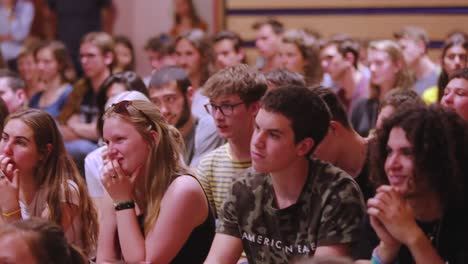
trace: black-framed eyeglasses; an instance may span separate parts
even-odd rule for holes
[[[217,109],[218,110],[219,110],[223,116],[228,116],[232,114],[235,107],[246,103],[242,102],[238,102],[240,103],[228,104],[224,104],[218,105],[211,103],[205,104],[204,106],[207,113],[213,115]]]
[[[153,128],[154,128],[154,123],[149,116],[135,106],[133,105],[132,101],[126,100],[124,100],[117,103],[111,105],[111,110],[112,108],[114,112],[120,114],[124,114],[128,116],[132,116],[130,112],[128,111],[128,107],[131,106],[136,110],[147,120],[149,125]]]

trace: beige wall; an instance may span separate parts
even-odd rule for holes
[[[117,17],[115,23],[114,30],[115,34],[122,34],[128,36],[132,41],[136,50],[137,72],[144,77],[150,73],[150,67],[145,55],[143,47],[148,38],[167,31],[172,27],[173,21],[173,8],[172,4],[173,0],[114,0],[117,8]],[[196,0],[193,2],[197,5],[197,9],[202,17],[211,25],[213,25],[213,13],[212,2],[220,0]]]

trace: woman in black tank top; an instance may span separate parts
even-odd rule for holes
[[[104,166],[102,174],[102,182],[107,194],[104,199],[98,242],[97,262],[111,262],[122,259],[132,263],[143,261],[154,263],[202,263],[207,255],[214,236],[215,222],[205,194],[197,179],[189,173],[187,168],[181,164],[181,152],[183,141],[178,131],[166,122],[155,105],[144,101],[123,101],[111,106],[103,117],[104,123],[103,134],[108,147],[108,153],[104,160]]]

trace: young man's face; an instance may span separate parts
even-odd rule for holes
[[[177,81],[172,81],[167,84],[161,87],[155,88],[154,87],[149,89],[149,93],[151,101],[158,107],[168,123],[175,126],[177,128],[181,128],[189,119],[191,115],[190,103],[190,99],[183,95],[181,91],[177,86]]]
[[[277,54],[279,45],[280,43],[280,36],[276,35],[271,26],[269,25],[263,25],[257,30],[256,35],[256,40],[255,44],[261,56],[265,58],[271,58]]]
[[[394,127],[390,132],[387,144],[387,156],[385,160],[384,168],[390,185],[399,189],[403,196],[410,197],[416,195],[421,191],[425,189],[424,181],[420,180],[416,182],[414,173],[415,169],[413,147],[406,137],[406,133],[401,127]]]
[[[95,45],[89,42],[81,43],[80,50],[80,59],[84,72],[87,77],[91,79],[96,78],[102,75],[106,71],[107,71],[109,66],[112,62],[112,54],[103,54],[101,50]]]
[[[146,50],[146,54],[151,66],[152,70],[153,71],[157,71],[163,67],[166,66],[171,66],[176,65],[176,61],[175,56],[170,54],[164,55],[159,52],[151,50]]]
[[[465,48],[460,45],[456,45],[447,49],[447,50],[442,60],[442,64],[445,71],[447,72],[448,76],[452,76],[455,72],[464,68],[467,66],[467,58],[468,52]]]
[[[5,102],[8,108],[10,114],[11,113],[15,112],[20,109],[21,109],[24,103],[25,98],[24,90],[22,89],[17,90],[19,91],[14,92],[9,85],[9,81],[8,78],[0,78],[0,95],[1,97]]]
[[[453,78],[447,85],[444,91],[444,94],[441,100],[442,105],[447,108],[452,109],[458,113],[464,120],[468,121],[468,80],[461,78]]]
[[[237,52],[234,47],[232,40],[226,39],[224,39],[214,43],[213,47],[216,55],[216,65],[217,69],[222,69],[239,64],[240,64],[244,56],[242,52]]]
[[[269,173],[280,172],[287,169],[294,164],[294,162],[297,158],[305,155],[304,150],[300,146],[301,143],[296,144],[294,134],[290,120],[282,114],[269,112],[262,108],[261,107],[255,119],[255,129],[251,141],[251,149],[252,165],[258,172],[267,172]]]
[[[423,41],[418,41],[411,39],[403,37],[398,40],[398,44],[399,44],[403,54],[405,60],[407,65],[410,66],[414,65],[417,60],[423,56],[425,52],[425,48],[423,43],[421,42]]]
[[[217,129],[218,135],[223,138],[228,140],[232,139],[236,140],[244,140],[243,137],[249,137],[244,139],[249,141],[251,135],[245,135],[245,131],[248,131],[247,127],[252,126],[255,116],[257,110],[254,104],[247,106],[238,95],[224,95],[219,97],[210,98],[211,110],[211,114],[214,119]]]
[[[350,64],[337,49],[336,45],[328,45],[322,49],[320,54],[321,60],[321,65],[324,71],[324,72],[328,73],[333,80],[338,80],[342,77],[344,72],[350,67],[353,67]]]
[[[200,73],[202,65],[201,64],[201,59],[202,61],[201,55],[197,49],[186,39],[181,39],[177,44],[175,49],[176,53],[176,62],[178,66],[184,69],[189,76],[194,76]]]

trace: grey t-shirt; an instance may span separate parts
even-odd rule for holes
[[[414,87],[415,91],[420,95],[422,95],[426,89],[431,88],[429,87],[437,86],[439,76],[440,72],[440,67],[437,67],[435,71],[434,71],[429,75],[421,79],[416,80]]]

